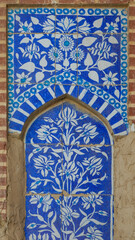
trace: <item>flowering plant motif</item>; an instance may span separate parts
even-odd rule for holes
[[[29,205],[28,210],[26,222],[26,226],[29,231],[30,235],[28,240],[39,240],[37,239],[44,240],[49,240],[50,238],[54,240],[60,239],[62,236],[62,239],[68,239],[77,240],[82,238],[87,240],[90,239],[103,240],[103,226],[107,225],[108,213],[102,210],[105,208],[105,202],[98,196],[92,198],[90,195],[89,202],[91,203],[87,205],[88,197],[81,197],[72,197],[72,196],[60,198],[55,200],[49,195],[48,199],[51,201],[52,207],[46,209],[46,214],[43,214],[43,207],[44,203],[42,199],[44,198],[39,195],[39,200],[40,204],[32,201],[33,196],[27,197],[27,201],[30,201],[31,205]],[[102,216],[102,221],[98,220],[98,216]],[[36,234],[31,232],[34,230]],[[97,229],[100,225],[100,230]],[[108,211],[108,207],[105,209]],[[34,203],[35,209],[33,206]],[[91,194],[95,194],[94,192]],[[102,227],[102,232],[101,230]]]
[[[35,133],[33,133],[34,138],[31,139],[31,145],[33,146],[29,155],[28,160],[29,164],[32,164],[32,169],[31,169],[28,177],[29,187],[29,191],[36,191],[40,192],[40,188],[46,186],[44,191],[49,188],[53,193],[57,192],[61,193],[62,188],[71,194],[74,194],[84,192],[89,192],[92,186],[102,185],[103,182],[106,182],[107,176],[106,172],[104,172],[104,166],[103,161],[107,162],[108,158],[108,154],[106,153],[106,149],[102,150],[105,143],[104,137],[100,136],[96,125],[92,123],[88,114],[84,114],[79,112],[69,104],[64,106],[63,110],[56,110],[58,118],[53,117],[43,116],[43,120],[44,124],[40,124],[38,128]],[[90,144],[93,144],[93,141],[100,141],[96,146],[90,146]],[[56,144],[55,149],[53,146],[54,142]],[[32,174],[36,171],[36,176]],[[41,144],[37,143],[41,140]],[[46,142],[46,146],[44,145]]]
[[[16,72],[21,75],[23,72],[30,79],[37,83],[49,78],[57,72],[58,75],[64,72],[72,72],[76,77],[76,72],[78,69],[78,76],[86,81],[91,85],[101,83],[105,88],[107,92],[111,86],[114,86],[113,91],[114,96],[119,99],[120,93],[116,85],[119,84],[118,68],[114,73],[114,67],[120,68],[118,57],[118,49],[120,45],[120,40],[118,35],[114,35],[119,31],[119,17],[114,17],[114,21],[110,23],[106,22],[104,27],[104,20],[101,16],[92,22],[87,22],[87,18],[83,17],[78,17],[78,28],[77,25],[76,19],[69,16],[64,16],[61,18],[56,19],[56,31],[55,28],[55,15],[47,15],[44,24],[40,23],[39,19],[35,17],[31,17],[31,21],[30,25],[26,20],[23,24],[20,17],[16,15],[16,19],[20,25],[19,32],[24,33],[24,35],[20,34],[19,37],[20,38],[18,48],[15,54],[17,66],[14,66],[17,68]],[[43,32],[47,33],[46,35],[42,34],[26,34],[32,32],[34,27],[39,25],[41,27]],[[19,94],[22,87],[27,87],[29,80],[24,84],[17,88],[16,93]],[[112,72],[111,83],[108,79]]]

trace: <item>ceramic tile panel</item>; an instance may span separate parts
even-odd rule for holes
[[[112,196],[107,196],[103,195],[102,196],[100,191],[97,195],[93,192],[92,191],[91,195],[83,196],[71,197],[73,196],[63,197],[61,211],[62,209],[62,238],[60,239],[81,239],[79,240],[87,239],[85,240],[94,239],[101,239],[101,240],[105,239],[109,240],[113,239],[113,230],[112,226],[113,218],[113,200]]]
[[[60,202],[61,204],[61,198],[58,198],[56,201],[51,195],[47,194],[49,195],[42,195],[44,196],[38,195],[26,196],[26,211],[25,232],[25,236],[26,240],[45,239],[61,239],[61,213],[60,208],[61,210]]]
[[[119,8],[56,8],[24,8],[19,9],[9,9],[8,14],[8,28],[9,32],[8,41],[8,82],[19,85],[9,85],[9,122],[13,120],[18,121],[14,116],[16,112],[23,108],[25,101],[29,100],[33,106],[35,101],[31,99],[31,91],[30,84],[35,84],[36,90],[38,85],[38,92],[40,96],[40,86],[42,92],[45,87],[47,92],[54,98],[68,92],[69,96],[72,91],[68,90],[63,86],[63,90],[56,90],[56,96],[50,85],[55,84],[62,84],[67,85],[78,84],[80,90],[87,89],[94,94],[98,92],[101,98],[110,105],[114,107],[121,115],[122,120],[128,130],[127,113],[127,10]],[[15,123],[15,127],[10,127],[10,131],[21,132],[21,127]],[[25,94],[30,96],[21,103],[17,98]],[[40,99],[42,103],[49,101],[51,97],[44,99],[42,96]],[[56,86],[56,89],[62,89],[62,87]],[[120,127],[117,133],[118,135],[121,131]],[[99,109],[100,103],[95,109]],[[122,132],[127,132],[122,130]]]
[[[63,180],[63,176],[59,173],[62,172],[63,166],[63,147],[60,145],[51,144],[45,145],[46,144],[36,143],[34,142],[34,138],[31,138],[31,144],[25,144],[25,150],[26,174],[27,184],[26,193],[38,193],[42,194],[47,193],[53,194],[62,192]]]

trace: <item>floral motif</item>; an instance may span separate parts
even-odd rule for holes
[[[71,58],[75,61],[80,61],[84,58],[84,54],[83,50],[82,50],[78,48],[78,49],[73,50],[70,55]]]
[[[63,55],[61,51],[54,47],[52,48],[51,48],[48,54],[49,58],[53,61],[59,62],[63,60]]]
[[[64,37],[63,35],[60,39],[59,44],[60,49],[67,52],[67,51],[71,50],[70,51],[73,49],[74,45],[74,43],[71,37],[66,35]]]
[[[87,230],[88,232],[86,236],[88,237],[86,238],[84,239],[86,240],[103,240],[102,235],[103,237],[103,233],[100,231],[95,227],[88,227]]]
[[[96,126],[91,124],[92,123],[87,123],[89,124],[83,124],[82,128],[81,126],[76,128],[77,133],[78,132],[81,132],[82,137],[84,137],[84,141],[87,145],[90,141],[90,139],[93,139],[97,134],[98,136],[98,132],[96,132],[97,127]]]
[[[47,196],[42,197],[39,195],[33,195],[35,196],[31,196],[30,203],[33,204],[38,204],[37,207],[37,208],[41,208],[43,205],[43,212],[49,212],[47,211],[51,208],[51,204],[53,200],[54,199],[50,198],[50,195],[45,195]]]
[[[101,43],[96,43],[94,47],[91,48],[91,52],[93,55],[97,55],[106,59],[108,59],[110,55],[111,45],[107,44],[107,42],[103,42]]]
[[[23,54],[24,57],[29,57],[29,58],[31,61],[34,56],[36,59],[40,58],[40,49],[38,45],[37,47],[35,43],[33,44],[32,44],[26,47]]]
[[[98,205],[104,204],[103,203],[102,196],[99,195],[103,192],[100,192],[97,194],[93,192],[90,193],[92,194],[87,197],[82,197],[82,199],[84,203],[83,202],[83,207],[87,209],[91,207],[90,206],[94,207],[96,203]]]
[[[109,87],[115,85],[115,82],[118,81],[118,78],[116,78],[117,73],[112,73],[110,70],[109,74],[105,74],[105,77],[102,78],[103,82],[104,80],[103,86],[106,86],[109,90]]]
[[[55,161],[51,160],[51,156],[48,157],[48,158],[42,155],[39,155],[38,158],[35,158],[33,159],[34,161],[35,168],[39,170],[40,171],[42,176],[45,177],[48,175],[48,171],[51,169],[51,165],[55,164],[54,163],[54,162]]]
[[[97,158],[94,156],[92,157],[91,157],[88,159],[85,158],[83,162],[83,165],[87,166],[87,168],[90,172],[90,173],[93,177],[96,173],[98,175],[103,166],[101,163],[102,163],[102,159],[101,158]]]
[[[41,128],[37,129],[39,130],[35,132],[39,135],[36,136],[41,140],[45,140],[49,143],[53,142],[52,141],[52,138],[55,136],[53,134],[57,133],[57,131],[58,131],[56,127],[51,127],[47,125],[42,125]]]
[[[30,77],[23,72],[20,74],[18,73],[16,74],[17,78],[15,81],[22,86],[24,86],[25,88],[26,84],[27,84],[31,81],[32,77]]]
[[[117,33],[118,29],[118,24],[113,22],[110,23],[112,24],[106,23],[106,25],[105,29],[110,33]]]
[[[57,25],[57,30],[61,31],[59,32],[69,33],[73,32],[76,27],[76,24],[74,20],[69,17],[65,17],[65,18],[60,19],[62,20],[57,20],[58,22],[57,23],[58,27]]]
[[[33,31],[32,24],[31,22],[29,25],[27,21],[23,22],[25,23],[20,22],[19,24],[20,28],[18,30],[19,32],[24,33],[29,33]]]

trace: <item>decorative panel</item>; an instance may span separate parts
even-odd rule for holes
[[[125,135],[128,133],[127,112],[127,10],[119,8],[62,8],[42,8],[24,9],[9,9],[8,14],[8,59],[9,103],[9,131],[20,133],[27,117],[36,109],[47,102],[60,96],[67,94],[86,103],[105,117],[109,122],[113,130],[115,135]]]

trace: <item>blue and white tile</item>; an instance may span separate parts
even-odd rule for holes
[[[86,239],[101,239],[101,240],[105,239],[112,240],[113,238],[113,231],[112,227],[113,219],[113,207],[112,196],[101,196],[99,191],[99,195],[98,195],[93,192],[92,195],[89,195],[85,197],[74,197],[70,196],[66,197],[63,197],[62,204],[62,239],[66,239],[68,240],[73,239],[77,239],[81,240]]]
[[[76,33],[77,33],[78,30],[77,25],[77,15],[57,15],[56,13],[56,32],[69,34]]]
[[[63,129],[62,110],[62,105],[61,105],[54,107],[55,108],[49,110],[42,114],[34,120],[28,130],[25,140],[26,143],[30,143],[32,138],[34,143],[45,144],[61,144],[62,134]]]
[[[65,94],[67,94],[75,98],[78,98],[78,85],[74,84],[68,84],[68,85],[60,83],[61,84],[56,84],[55,87],[55,94],[56,98],[61,96]]]
[[[87,34],[88,33],[95,33],[99,32],[106,33],[120,33],[121,31],[121,22],[120,15],[116,16],[106,16],[102,15],[98,16],[99,15],[90,16],[86,16],[82,14],[83,15],[78,15],[78,32],[81,33]]]
[[[58,52],[59,57],[56,58],[56,77],[64,72],[64,73],[67,72],[70,74],[73,74],[77,79],[77,70],[78,66],[77,64],[78,60],[77,49],[77,44],[78,40],[77,38],[77,34],[73,35],[74,34],[68,35],[70,34],[63,35],[65,34],[56,34],[56,49],[57,47],[59,54]],[[64,84],[69,84],[69,83],[68,79]]]
[[[55,32],[55,9],[51,8],[27,8],[23,9],[19,8],[20,9],[9,9],[8,12],[8,28],[9,32],[24,33],[26,34],[29,33],[33,32],[38,33],[42,32],[46,33],[50,33]]]
[[[60,206],[61,199],[60,197],[57,201],[50,195],[42,195],[44,196],[38,195],[33,195],[31,196],[26,196],[26,209],[25,230],[25,236],[26,240],[39,239],[61,239],[61,215]]]
[[[26,144],[25,147],[26,164],[27,184],[27,190],[26,188],[27,193],[39,193],[41,194],[48,193],[52,194],[57,193],[61,193],[62,191],[62,183],[63,177],[60,173],[62,170],[63,159],[62,161],[63,150],[61,145],[50,145],[52,144],[47,145],[36,143],[35,143],[33,138],[31,138],[31,144]]]
[[[110,145],[110,139],[109,132],[101,121],[94,115],[87,113],[89,112],[84,111],[77,106],[72,103],[73,104],[66,102],[63,105],[63,137],[64,145],[82,145],[101,144]]]
[[[78,53],[82,52],[83,57],[79,60],[79,55],[78,58],[78,76],[93,85],[100,85],[100,84],[104,86],[107,82],[114,85],[115,84],[120,84],[120,35],[114,35],[112,36],[107,34],[107,35],[100,34],[98,35],[93,34],[89,34],[87,35],[81,35],[83,36],[78,39]]]
[[[30,83],[38,83],[44,80],[46,80],[54,75],[55,75],[55,54],[54,56],[55,50],[55,39],[50,33],[49,35],[29,34],[27,37],[24,35],[19,36],[17,35],[14,36],[14,82],[17,83],[25,83],[25,81],[29,82]]]
[[[60,177],[63,173],[63,189],[70,194],[90,194],[91,192],[95,192],[96,194],[100,191],[104,190],[102,194],[112,194],[112,181],[111,177],[112,171],[112,146],[107,147],[103,145],[94,145],[91,147],[86,145],[84,146],[68,145],[70,146],[63,146],[63,164],[62,173],[60,170]]]

